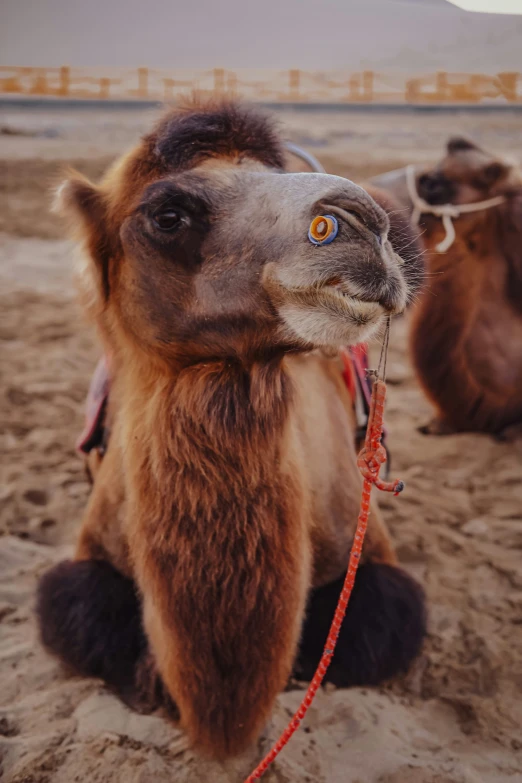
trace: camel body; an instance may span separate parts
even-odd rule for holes
[[[430,425],[433,430],[482,431],[498,434],[522,422],[522,312],[507,294],[510,284],[509,270],[504,255],[495,240],[495,231],[489,222],[493,216],[483,216],[481,224],[473,233],[473,244],[476,249],[472,254],[466,242],[458,238],[443,259],[428,254],[427,267],[432,273],[429,290],[423,297],[413,316],[411,338],[412,353],[423,389],[438,411],[438,424]]]
[[[279,141],[265,119],[228,105],[170,113],[142,143],[110,172],[101,189],[74,177],[61,193],[62,202],[79,220],[87,258],[83,287],[87,309],[97,324],[105,351],[111,356],[110,441],[98,469],[82,525],[75,561],[60,564],[41,579],[38,606],[41,635],[45,646],[80,673],[99,676],[131,702],[150,697],[176,711],[197,748],[223,759],[244,749],[259,735],[277,696],[293,671],[310,677],[325,640],[324,625],[333,614],[356,521],[361,485],[356,465],[353,414],[338,362],[320,355],[319,349],[365,340],[386,314],[404,309],[408,276],[416,280],[415,264],[401,266],[389,239],[403,232],[365,191],[348,181],[326,175],[283,174]],[[423,599],[417,584],[399,569],[384,523],[374,508],[360,574],[329,676],[339,684],[372,684],[405,669],[419,649],[425,630]],[[328,210],[339,215],[339,237],[328,247],[313,247],[306,237],[311,218]]]
[[[435,215],[423,214],[421,219],[422,239],[426,249],[427,284],[413,313],[411,333],[412,358],[422,387],[437,411],[436,417],[424,430],[435,435],[456,431],[480,431],[496,434],[514,432],[522,426],[522,187],[519,172],[510,165],[482,150],[468,139],[454,138],[448,142],[447,155],[438,165],[416,174],[415,185],[418,194],[430,205],[450,204],[472,206],[493,199],[493,206],[460,215],[453,220],[456,237],[446,252],[436,252],[446,235],[444,224]],[[411,210],[413,205],[403,170],[378,177],[374,181],[382,188],[390,192]]]
[[[150,378],[145,385],[139,382],[147,373],[115,381],[112,399],[118,407],[107,452],[101,464],[83,524],[76,558],[107,560],[139,585],[144,596],[145,625],[160,675],[199,747],[216,751],[220,712],[224,733],[218,743],[225,756],[241,748],[258,733],[276,694],[285,686],[294,664],[309,589],[330,583],[344,576],[360,501],[361,480],[356,466],[355,433],[351,401],[344,384],[338,361],[305,354],[246,369],[229,363],[190,368],[177,378]],[[373,507],[364,557],[377,563],[397,564],[391,541],[377,507]],[[235,723],[235,715],[241,715],[241,730]],[[165,384],[171,387],[170,397],[165,397]],[[165,572],[156,565],[166,560]]]

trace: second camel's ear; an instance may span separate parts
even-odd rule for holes
[[[448,154],[452,154],[461,151],[474,150],[478,150],[480,149],[473,141],[468,138],[460,136],[454,136],[449,139],[447,143],[447,150]]]
[[[105,199],[99,189],[83,176],[72,171],[70,176],[56,190],[53,206],[54,211],[69,219],[74,232],[78,234],[83,241],[93,267],[92,271],[98,295],[107,301],[109,295],[109,263],[112,254],[108,231]]]
[[[484,166],[480,173],[480,179],[483,184],[487,186],[493,185],[500,180],[507,176],[510,170],[510,166],[505,164],[500,161],[495,161]]]

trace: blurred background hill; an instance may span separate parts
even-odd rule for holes
[[[3,0],[0,4],[0,64],[32,66],[75,66],[134,67],[142,65],[158,68],[233,68],[372,69],[416,72],[438,70],[490,73],[522,70],[522,16],[465,12],[445,0],[304,0],[298,3],[287,0],[194,0],[185,4],[168,0],[127,0],[123,3],[103,0],[44,0]]]

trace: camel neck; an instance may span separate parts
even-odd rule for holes
[[[149,597],[144,612],[161,676],[185,717],[198,705],[197,716],[229,711],[222,742],[231,749],[237,744],[238,723],[249,736],[265,721],[276,694],[286,683],[294,660],[310,572],[310,554],[302,486],[291,458],[286,422],[291,404],[290,384],[281,361],[252,366],[249,370],[227,362],[193,366],[181,372],[169,386],[164,379],[154,387],[138,379],[139,395],[128,399],[123,410],[125,472],[127,495],[126,531],[137,581]],[[212,726],[213,736],[222,729]],[[220,707],[209,707],[209,699]]]
[[[171,378],[165,375],[154,377],[152,373],[141,372],[134,378],[124,377],[123,406],[126,427],[123,446],[124,453],[137,451],[141,454],[142,469],[148,469],[153,483],[169,480],[166,473],[192,465],[195,471],[200,472],[202,481],[214,473],[216,464],[231,466],[246,475],[252,463],[276,458],[291,403],[291,387],[281,358],[266,362],[253,364],[248,368],[230,361],[202,363],[187,367]]]

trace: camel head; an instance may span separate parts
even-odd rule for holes
[[[451,137],[447,143],[446,154],[435,166],[417,173],[417,188],[420,196],[431,204],[438,205],[447,203],[466,204],[482,201],[503,193],[512,180],[513,168],[509,163],[481,149],[468,139],[461,137]]]
[[[521,183],[518,169],[507,161],[483,150],[472,141],[463,137],[452,137],[447,142],[445,155],[435,165],[416,169],[413,180],[416,192],[421,199],[435,207],[451,204],[457,206],[486,202],[499,196],[508,196],[520,188]],[[401,169],[372,178],[372,183],[395,196],[403,204],[413,211],[413,203],[407,183],[406,169]],[[424,245],[432,250],[444,237],[445,231],[438,216],[423,213],[420,222]],[[488,210],[479,210],[460,214],[454,228],[464,237],[469,237],[483,224]]]
[[[191,362],[196,359],[258,356],[264,353],[352,343],[367,339],[386,315],[402,312],[408,293],[407,270],[389,242],[389,216],[363,189],[347,179],[324,174],[284,172],[284,156],[281,142],[271,123],[263,116],[233,104],[217,104],[175,110],[166,114],[138,146],[116,163],[98,187],[74,174],[59,189],[58,201],[77,226],[88,253],[84,281],[90,295],[90,306],[110,346],[129,339],[147,353],[171,361]],[[317,244],[309,239],[310,226],[317,216],[332,216],[315,224]],[[337,236],[327,235],[337,221]]]

